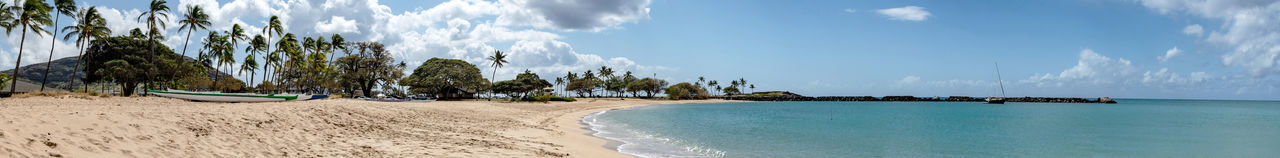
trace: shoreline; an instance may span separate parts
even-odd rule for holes
[[[623,153],[618,150],[618,146],[624,144],[624,142],[593,136],[597,131],[592,130],[589,125],[585,124],[583,120],[586,116],[605,111],[647,106],[671,104],[719,103],[722,102],[740,102],[742,101],[713,99],[709,100],[674,101],[670,103],[639,104],[597,108],[581,110],[563,115],[558,118],[555,123],[560,131],[564,131],[571,134],[563,135],[561,140],[571,140],[575,142],[563,142],[560,144],[566,144],[566,149],[569,149],[568,153],[579,153],[588,154],[584,157],[637,157],[639,156]],[[570,157],[577,157],[585,155],[570,155]]]

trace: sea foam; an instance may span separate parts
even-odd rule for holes
[[[658,137],[631,129],[627,129],[625,125],[600,119],[600,116],[612,110],[597,112],[583,117],[581,122],[589,126],[589,127],[594,132],[590,135],[610,140],[623,143],[615,147],[619,152],[640,157],[688,157],[692,158],[707,157],[723,157],[724,152],[709,148],[697,146],[685,145],[676,145],[679,144],[685,144],[680,140]]]

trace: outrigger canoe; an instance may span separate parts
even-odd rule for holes
[[[279,95],[273,94],[262,94],[240,93],[228,93],[206,92],[195,92],[175,90],[169,90],[165,91],[157,90],[147,90],[152,94],[157,96],[173,98],[196,101],[219,102],[270,102],[320,99],[327,98],[327,95],[312,95],[290,94],[283,94]]]

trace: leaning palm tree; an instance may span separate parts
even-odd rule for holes
[[[75,36],[77,46],[80,47],[80,52],[78,56],[83,56],[85,47],[87,45],[91,38],[100,38],[109,36],[111,34],[111,30],[106,25],[106,20],[102,17],[94,6],[92,6],[86,9],[82,9],[74,15],[77,20],[77,24],[75,25],[64,27],[62,31],[67,33],[64,38],[64,40],[68,40]],[[72,71],[70,85],[69,87],[74,87],[74,83],[78,76],[79,73],[75,73],[79,68],[80,63],[84,61],[84,58],[79,58]],[[84,84],[85,91],[88,91],[88,83]]]
[[[499,68],[504,66],[508,61],[504,59],[508,56],[499,50],[495,50],[494,55],[488,57],[487,60],[491,62],[491,64],[494,68],[494,70],[491,76],[492,80],[491,81],[491,85],[496,82],[496,70]],[[490,94],[489,99],[493,98],[493,86],[490,86]]]
[[[329,45],[331,46],[333,50],[343,50],[345,53],[348,48],[346,44],[345,40],[341,35],[337,34],[333,34],[330,40],[331,40]],[[330,53],[329,62],[332,63],[334,59],[335,59],[333,55],[335,54],[332,50]]]
[[[197,30],[207,30],[207,27],[211,25],[211,23],[209,20],[209,15],[205,13],[204,9],[198,5],[187,5],[187,12],[183,14],[183,19],[179,22],[181,26],[178,31],[187,30],[189,34],[184,42],[183,52],[182,50],[182,56],[185,57],[185,54],[188,43],[192,33]],[[180,60],[181,62],[186,60]]]
[[[23,51],[25,44],[25,39],[27,31],[35,32],[37,36],[44,36],[42,35],[49,32],[43,28],[45,26],[53,23],[49,13],[51,9],[49,5],[39,0],[28,0],[23,3],[21,7],[14,8],[10,8],[10,10],[17,14],[16,18],[11,22],[13,26],[20,27],[22,28],[22,33],[20,41],[19,53],[13,71],[15,76],[10,85],[16,85],[14,86],[9,86],[10,90],[10,94],[16,92],[17,72],[21,72],[19,68],[20,68]],[[11,33],[11,31],[7,29],[6,33]]]
[[[52,62],[52,58],[54,51],[56,47],[57,33],[58,22],[62,14],[68,15],[72,15],[76,10],[76,6],[74,0],[55,0],[54,9],[56,11],[54,17],[55,17],[54,24],[54,29],[52,32],[52,38],[50,39],[55,42],[51,42],[51,46],[50,51],[48,58],[46,62],[46,67],[40,87],[40,91],[44,91],[45,86],[47,82],[49,71],[51,68]],[[74,83],[74,80],[70,81]],[[69,90],[73,88],[68,88]]]
[[[269,19],[266,25],[263,29],[263,34],[267,35],[266,39],[268,44],[266,46],[269,55],[264,57],[266,60],[266,64],[270,65],[274,63],[278,65],[280,59],[279,55],[281,55],[274,50],[270,50],[271,46],[273,35],[283,35],[283,26],[278,16],[273,15]],[[275,74],[270,71],[266,71],[264,68],[264,81],[270,82],[272,78],[268,78],[268,75]]]
[[[166,5],[168,1],[162,0],[152,0],[149,5],[149,8],[137,17],[138,22],[145,19],[150,33],[148,37],[148,44],[154,44],[160,28],[161,30],[167,26],[165,22],[169,18],[168,11],[171,9]],[[150,62],[154,65],[156,55],[154,50],[150,50],[149,62]],[[154,77],[154,71],[148,71],[148,77]],[[150,88],[151,81],[147,81],[145,87]],[[154,49],[155,47],[151,45],[150,49]]]

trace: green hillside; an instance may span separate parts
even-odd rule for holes
[[[53,88],[59,88],[66,89],[69,84],[68,82],[72,80],[70,75],[79,57],[76,56],[58,59],[53,61],[48,76],[48,83],[46,83],[46,87]],[[46,66],[44,62],[22,66],[21,71],[17,77],[19,81],[31,83],[38,87],[43,79]],[[217,75],[229,75],[229,74],[206,67],[209,72],[217,72],[217,74],[211,73],[209,78],[212,78]],[[79,73],[79,77],[82,78],[85,76],[84,72],[77,70],[76,73]],[[13,74],[11,69],[7,69],[1,72]],[[78,79],[76,81],[77,85],[81,85],[82,81]],[[194,62],[192,58],[187,58],[187,62]]]

